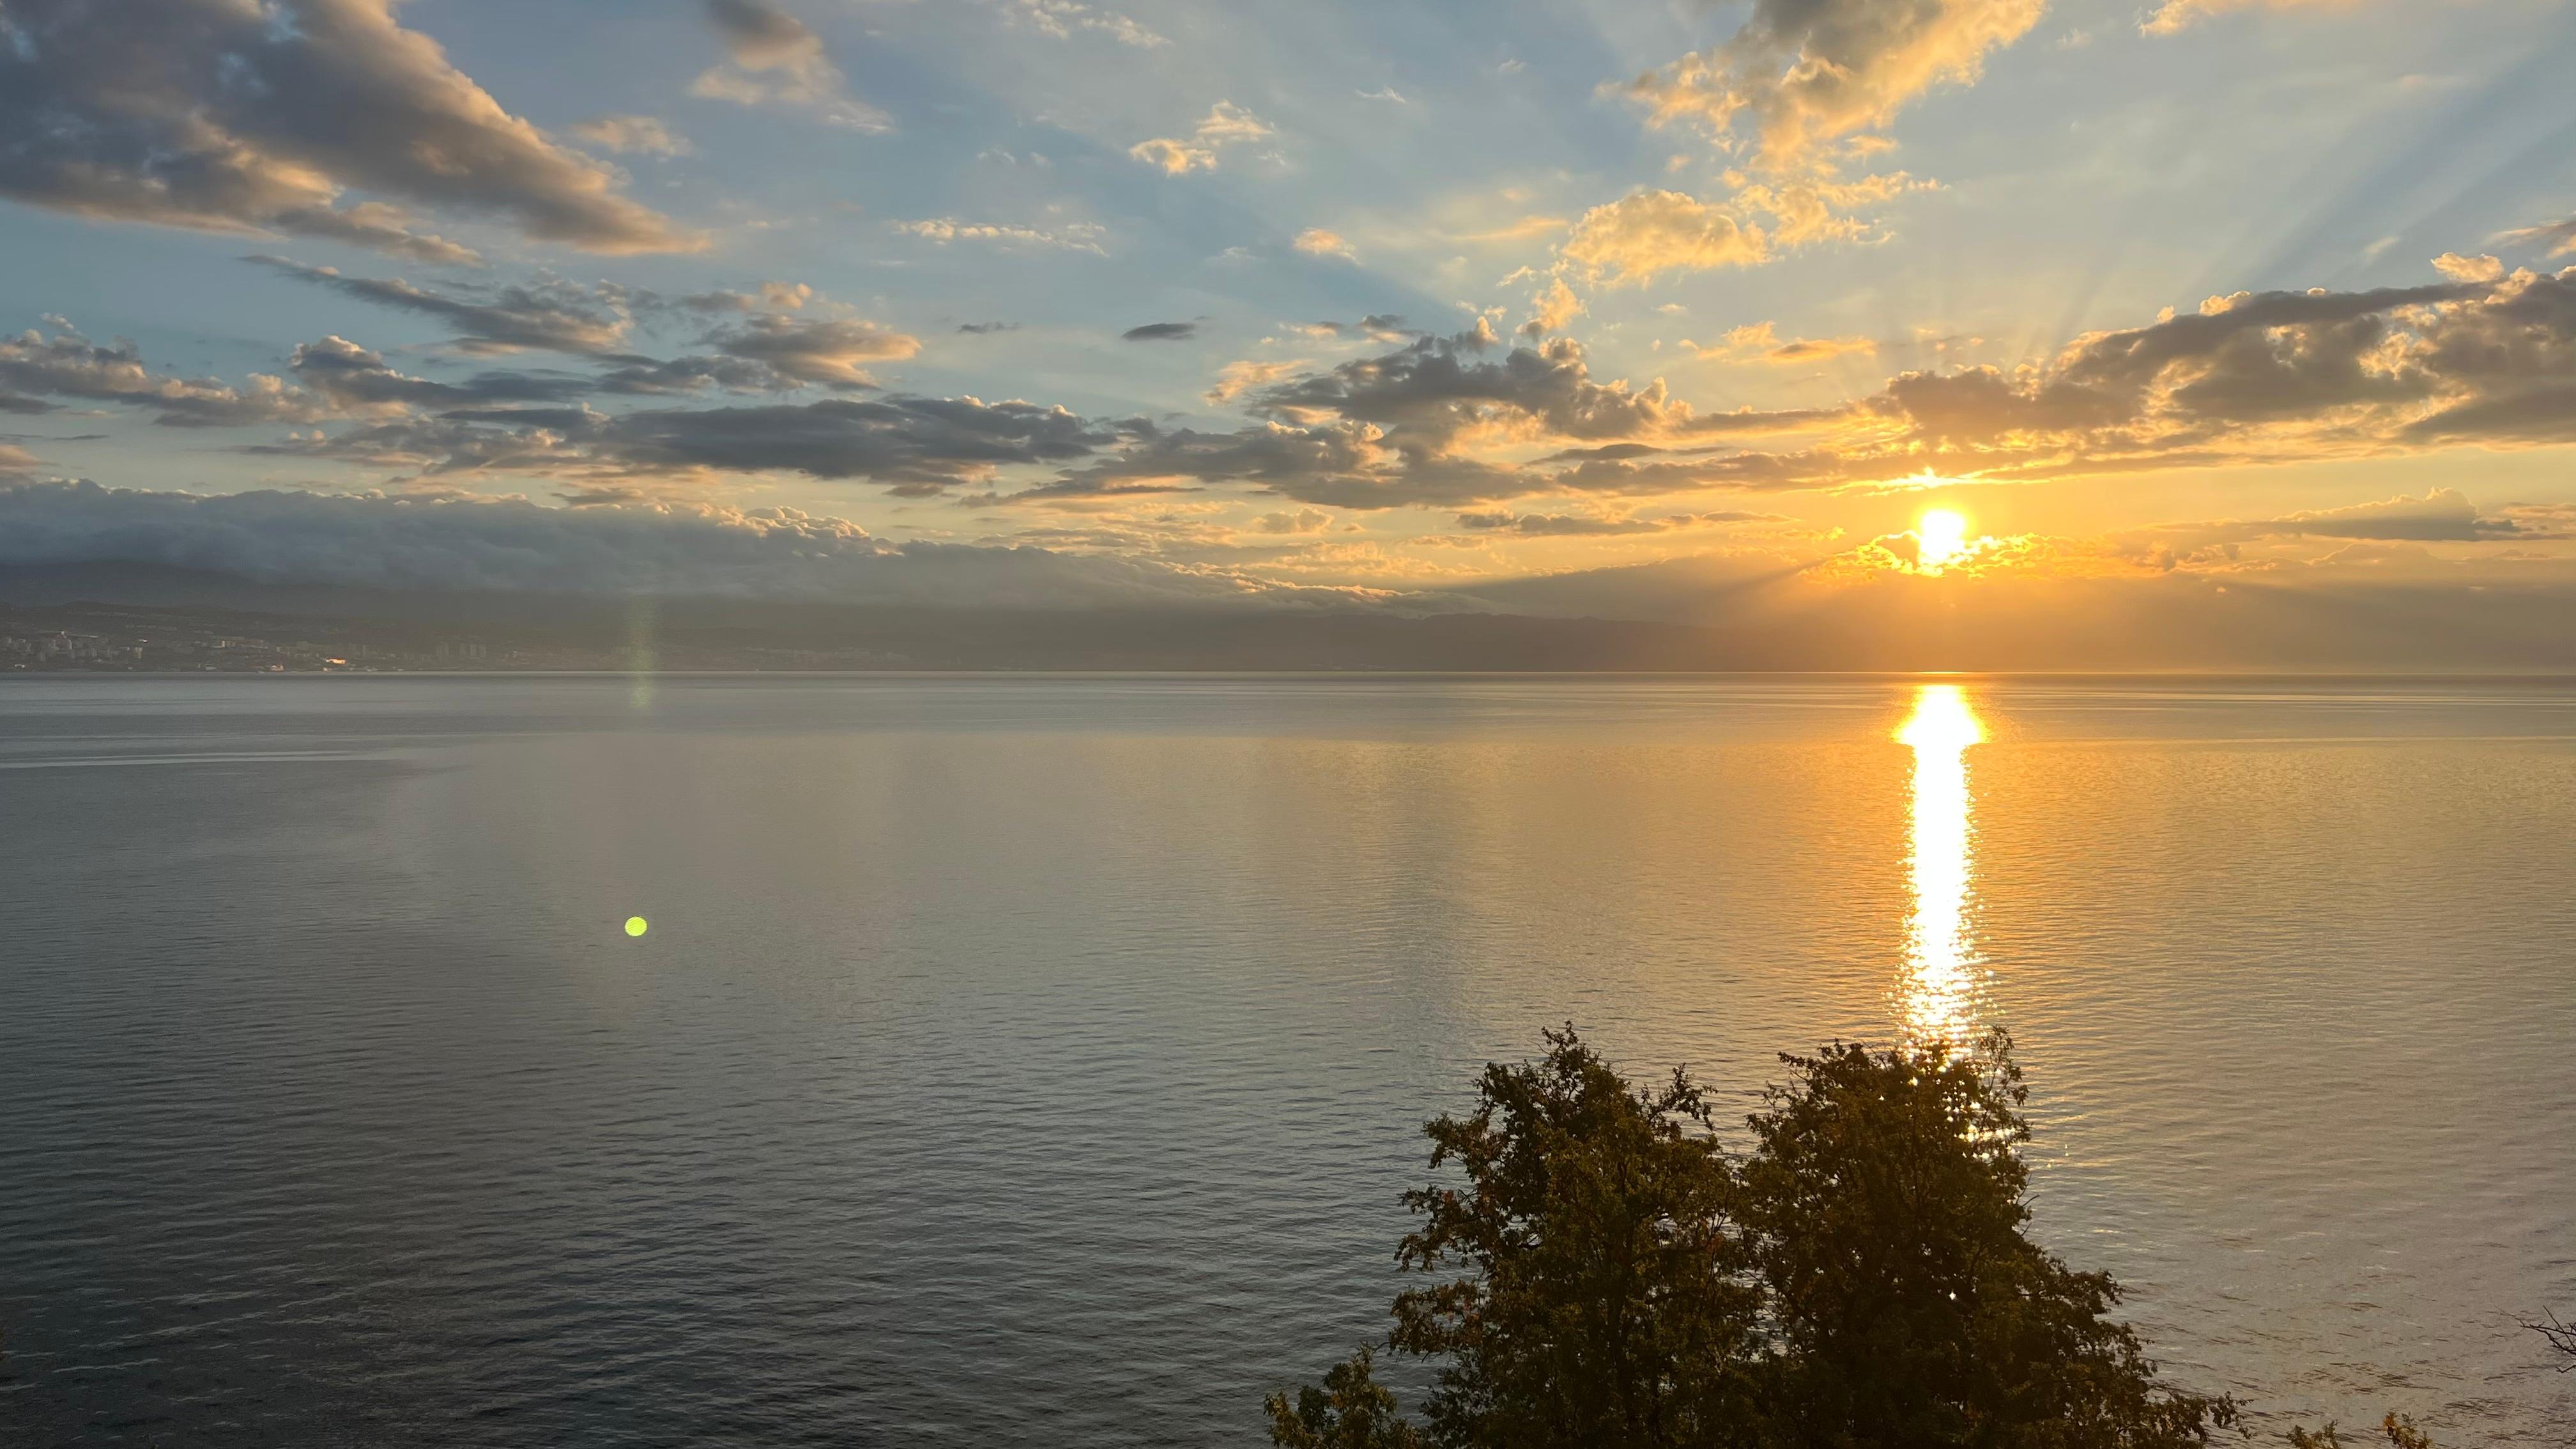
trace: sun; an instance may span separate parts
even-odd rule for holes
[[[1932,509],[1923,513],[1918,520],[1915,531],[1917,540],[1917,566],[1927,571],[1934,571],[1961,558],[1967,551],[1968,523],[1961,513],[1948,509]]]

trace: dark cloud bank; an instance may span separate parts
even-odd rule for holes
[[[524,501],[267,491],[212,496],[105,488],[86,483],[0,483],[0,570],[115,563],[169,567],[263,584],[311,584],[392,591],[796,599],[859,605],[954,605],[965,602],[1007,607],[1295,607],[1351,600],[1349,591],[1298,588],[1120,558],[1066,555],[1037,549],[884,542],[849,522],[782,509],[749,511],[712,507],[548,508]]]

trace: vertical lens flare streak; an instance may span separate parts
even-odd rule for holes
[[[1914,751],[1909,828],[1909,886],[1912,898],[1898,1008],[1903,1030],[1918,1046],[1964,1046],[1978,1028],[1982,968],[1968,924],[1973,899],[1974,835],[1966,751],[1986,736],[1959,685],[1920,686],[1912,713],[1894,737]]]

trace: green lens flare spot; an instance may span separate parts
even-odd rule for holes
[[[648,929],[648,922],[642,916],[631,916],[624,922],[624,929],[626,934],[631,937],[642,937]]]

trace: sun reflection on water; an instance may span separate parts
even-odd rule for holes
[[[1966,751],[1986,736],[1960,685],[1929,684],[1918,687],[1912,712],[1894,737],[1914,751],[1909,826],[1909,889],[1913,901],[1897,1000],[1900,1022],[1908,1038],[1919,1045],[1957,1047],[1967,1043],[1978,1031],[1984,971],[1968,923],[1973,900],[1974,832]]]

